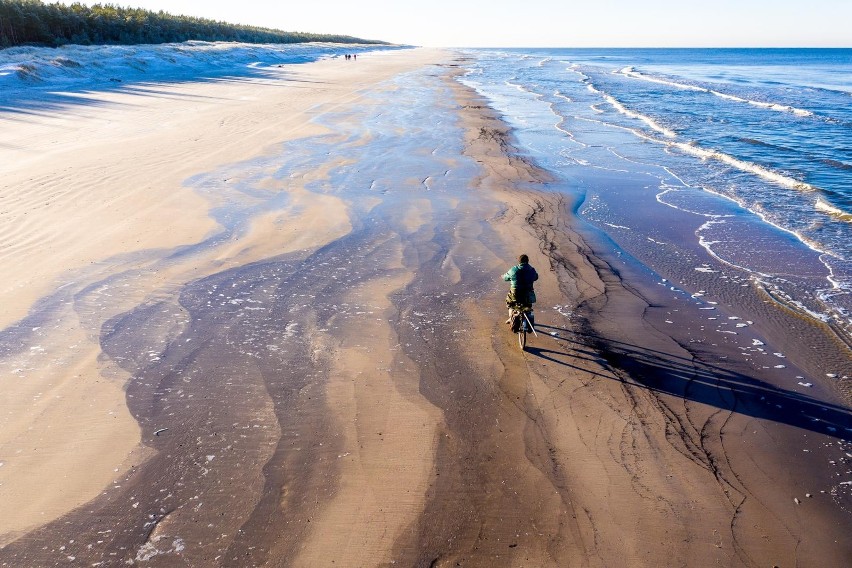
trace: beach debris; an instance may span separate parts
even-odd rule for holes
[[[786,358],[784,357],[786,356],[781,353],[773,353],[775,356],[781,358]]]
[[[799,503],[800,505],[800,500],[798,498],[794,498],[794,503],[798,505]]]
[[[155,436],[159,436],[160,434],[169,430],[168,428],[162,428],[155,430],[154,433]]]
[[[558,337],[559,336],[558,332],[554,331],[550,332],[550,335],[554,337]]]
[[[798,385],[806,387],[812,387],[812,383],[808,382],[798,382]]]
[[[805,494],[806,498],[812,498],[812,494],[808,493]]]
[[[832,373],[827,373],[826,376],[830,378],[836,378],[837,376],[836,374]]]
[[[755,339],[752,340],[752,345],[755,346],[760,346],[765,345],[765,343],[759,340]]]
[[[775,365],[774,368],[779,369],[787,368],[786,367],[786,365]]]
[[[567,306],[557,305],[552,308],[556,311],[561,315],[567,317],[571,317],[572,313],[571,309]]]

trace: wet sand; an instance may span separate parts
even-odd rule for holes
[[[194,221],[128,248],[121,240],[106,250],[89,249],[99,259],[37,257],[45,271],[27,296],[12,296],[23,320],[3,330],[3,362],[22,370],[51,399],[77,390],[67,361],[54,353],[78,348],[93,393],[111,393],[84,401],[51,402],[55,416],[39,412],[35,393],[22,388],[4,402],[3,420],[17,420],[19,433],[33,427],[50,444],[50,460],[39,452],[15,453],[18,435],[0,440],[1,566],[151,564],[153,566],[843,566],[850,558],[850,411],[832,385],[816,377],[795,345],[785,345],[785,371],[800,373],[816,386],[798,390],[776,383],[773,353],[744,353],[741,345],[784,336],[782,322],[738,328],[738,336],[707,327],[706,317],[739,317],[732,306],[698,304],[615,251],[573,213],[580,204],[516,151],[508,127],[452,75],[458,70],[453,54],[426,50],[359,57],[357,68],[334,61],[288,68],[281,79],[266,83],[184,86],[187,101],[168,104],[196,105],[201,94],[220,97],[203,121],[188,120],[204,135],[217,113],[231,120],[232,131],[198,151],[198,161],[182,161],[170,193]],[[505,327],[504,284],[498,279],[519,252],[527,251],[542,277],[537,285],[539,336],[522,353]],[[65,429],[73,441],[89,428],[102,438],[88,439],[89,454],[98,453],[102,464],[89,461],[80,445],[51,438],[50,432]],[[154,206],[138,219],[139,226],[155,226],[168,213]],[[280,120],[261,135],[252,128],[274,111]],[[38,479],[47,503],[27,508]],[[33,346],[43,345],[50,366],[34,359]],[[80,413],[89,419],[78,427],[65,420]],[[112,227],[117,217],[88,222]],[[23,380],[20,373],[4,373],[4,381]],[[188,140],[182,156],[197,156]],[[63,470],[67,483],[48,481]]]

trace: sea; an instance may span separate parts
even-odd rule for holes
[[[661,277],[703,295],[709,278],[735,280],[739,286],[761,287],[767,297],[806,316],[826,322],[848,340],[852,326],[852,49],[471,49],[463,51],[463,83],[477,90],[514,130],[518,147],[526,157],[555,176],[554,189],[575,194],[578,214],[591,228],[606,235],[615,252],[650,266]]]

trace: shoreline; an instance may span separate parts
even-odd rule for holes
[[[697,160],[685,145],[694,143],[767,163],[784,164],[784,159],[765,149],[751,153],[725,124],[758,128],[765,111],[709,101],[707,111],[734,121],[722,120],[716,127],[703,128],[702,95],[629,79],[617,70],[640,55],[626,50],[621,56],[604,49],[586,55],[569,49],[544,49],[499,56],[473,53],[472,74],[461,81],[487,96],[515,129],[520,146],[542,165],[562,175],[566,192],[583,194],[580,218],[609,237],[603,252],[618,247],[676,286],[709,300],[732,305],[740,316],[756,311],[775,328],[796,327],[794,345],[836,342],[825,335],[838,335],[845,348],[830,347],[808,362],[813,378],[834,375],[848,402],[852,349],[849,345],[848,322],[845,249],[841,236],[847,229],[812,211],[804,194],[778,187],[774,198],[771,183],[744,172],[719,167],[713,159]],[[648,123],[655,117],[670,127],[681,124],[671,144],[686,151],[660,149]],[[720,60],[717,65],[689,67],[684,59],[683,74],[695,73],[706,83],[714,80],[703,71],[726,68]],[[830,176],[818,163],[789,168],[800,177]],[[776,140],[795,132],[794,126],[780,119],[771,129]],[[840,152],[846,134],[826,132],[826,146]],[[767,290],[745,290],[748,299],[740,298],[730,283],[737,279],[742,286]],[[832,115],[844,116],[846,107],[839,101],[824,110]],[[646,71],[666,62],[668,55],[648,59]],[[771,311],[797,310],[796,317],[773,318]],[[656,105],[655,88],[676,103]],[[816,321],[804,324],[812,330],[802,330],[797,317]],[[763,307],[770,297],[780,310]],[[727,133],[730,145],[715,136]],[[765,96],[771,81],[758,90]],[[767,59],[767,69],[774,69],[771,57]],[[756,70],[757,83],[766,77]],[[846,191],[840,177],[838,191]],[[810,246],[824,241],[824,248]]]
[[[777,387],[769,370],[750,367],[731,335],[702,330],[704,314],[637,263],[624,260],[575,214],[582,197],[557,187],[562,182],[521,155],[512,129],[477,94],[454,79],[461,63],[453,53],[422,50],[363,59],[372,69],[329,62],[294,67],[308,88],[303,109],[280,110],[283,135],[296,141],[242,146],[197,170],[194,183],[235,204],[232,216],[245,220],[223,239],[190,243],[165,259],[104,278],[96,296],[78,292],[75,306],[118,380],[126,383],[126,402],[147,454],[92,500],[0,547],[0,565],[58,565],[73,561],[200,565],[362,565],[381,562],[416,566],[487,565],[787,565],[789,559],[828,566],[852,554],[845,535],[852,495],[830,493],[852,447],[848,434],[824,429],[850,419],[848,407]],[[505,325],[503,272],[524,251],[542,276],[536,285],[539,334],[522,353]],[[251,135],[263,113],[234,117],[233,132]],[[696,343],[700,331],[714,340]],[[132,294],[117,294],[130,282]]]
[[[838,540],[817,538],[805,545],[803,536],[816,526],[833,533],[832,523],[825,520],[839,514],[842,519],[850,497],[835,493],[834,468],[825,466],[843,458],[842,449],[848,448],[850,419],[847,392],[830,383],[814,393],[791,393],[767,372],[735,360],[740,353],[735,344],[711,336],[697,350],[695,342],[703,324],[695,314],[678,326],[692,329],[678,338],[666,324],[675,312],[688,309],[692,296],[672,298],[668,285],[635,259],[625,260],[621,252],[613,255],[612,240],[589,228],[573,213],[578,207],[574,197],[545,193],[532,200],[525,218],[557,273],[562,297],[575,298],[582,325],[567,325],[580,345],[588,345],[606,361],[605,367],[627,392],[625,402],[637,412],[648,403],[661,415],[651,420],[641,420],[642,428],[658,428],[673,448],[711,471],[725,493],[740,496],[729,501],[732,528],[746,524],[740,515],[766,520],[767,516],[782,518],[792,512],[789,506],[769,503],[785,491],[811,495],[799,482],[787,477],[784,484],[766,472],[764,468],[796,472],[803,479],[822,478],[822,496],[832,492],[834,499],[819,505],[817,516],[802,524],[799,533],[810,560],[837,545]],[[769,420],[758,427],[766,432],[761,442],[776,451],[760,450],[760,459],[752,461],[753,440],[739,440],[732,432],[752,427],[754,419]],[[761,326],[759,321],[753,327],[759,334],[768,330],[775,344],[781,343],[787,356],[782,361],[801,360],[795,341],[776,341],[782,325]],[[750,546],[762,547],[747,531],[733,530],[731,536],[740,552],[729,558],[754,559]],[[775,533],[776,545],[800,554],[799,545],[783,545],[788,526]],[[791,451],[801,452],[801,444],[815,458],[791,463],[788,458]],[[499,122],[499,115],[481,103],[471,106],[482,109],[484,122]],[[504,124],[501,148],[513,150],[512,129]],[[699,516],[688,524],[714,532],[713,521]],[[808,430],[828,440],[820,449],[808,437]],[[806,376],[814,376],[816,371],[805,356]],[[772,491],[758,490],[763,484],[783,485]],[[717,423],[718,412],[738,409]],[[674,554],[686,561],[691,551],[682,549]],[[632,534],[624,531],[616,537],[629,542]],[[817,414],[826,422],[815,426],[812,417]],[[564,341],[565,354],[577,348]],[[805,500],[798,496],[788,501],[795,505]],[[804,437],[786,427],[802,428]],[[714,311],[729,310],[726,306],[713,305]],[[830,441],[836,436],[840,443],[832,449]],[[706,562],[708,557],[698,556],[692,560]],[[470,118],[475,132],[478,118]],[[653,530],[642,536],[653,540]],[[660,453],[662,463],[672,460]],[[556,359],[552,351],[542,357]],[[722,462],[730,469],[717,469]],[[585,475],[577,476],[594,485]]]

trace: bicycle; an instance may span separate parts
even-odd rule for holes
[[[532,307],[527,306],[523,306],[519,308],[513,308],[511,314],[510,321],[512,325],[511,327],[512,331],[517,333],[518,337],[518,342],[521,350],[525,350],[528,333],[532,333],[537,337],[534,325],[534,316]]]

